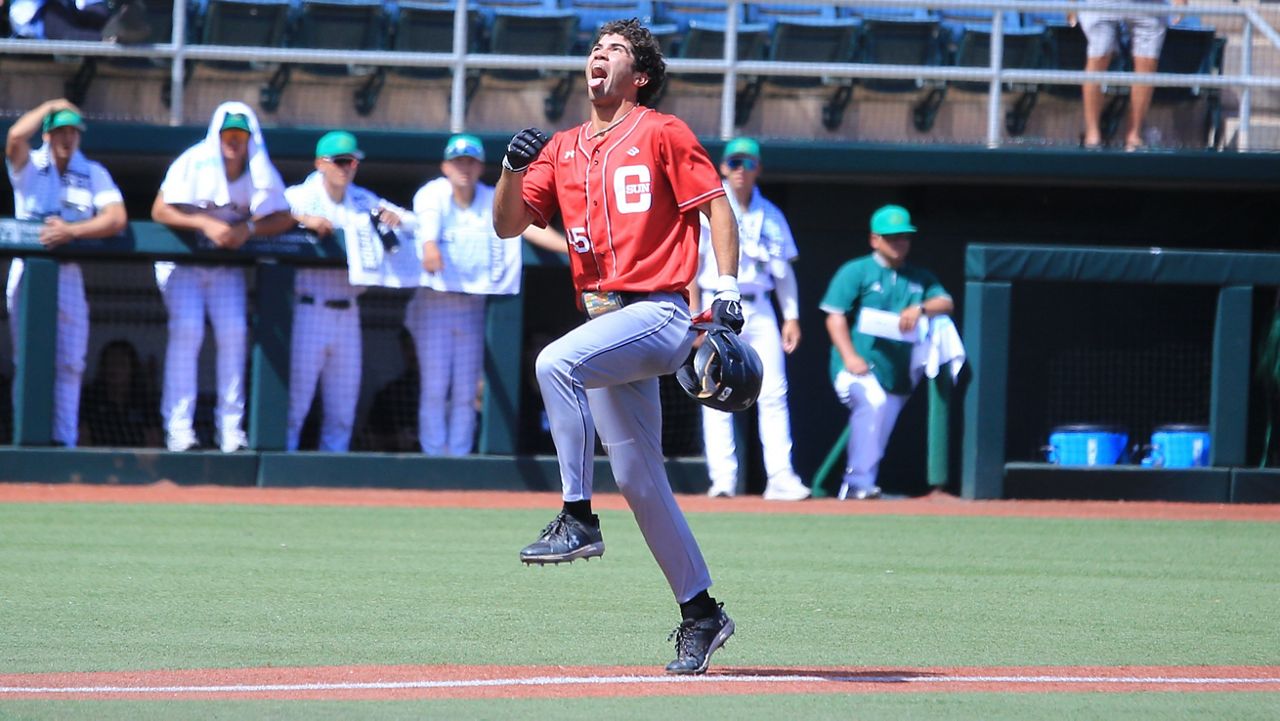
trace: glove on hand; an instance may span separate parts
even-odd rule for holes
[[[744,325],[744,317],[739,299],[716,298],[711,303],[711,322],[727,327],[736,334],[740,334]]]
[[[502,163],[505,168],[516,173],[524,172],[532,161],[536,158],[549,139],[538,128],[526,128],[515,135],[509,143]]]

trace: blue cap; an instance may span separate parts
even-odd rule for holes
[[[468,134],[459,134],[451,136],[444,149],[444,160],[451,160],[460,157],[468,157],[473,158],[481,162],[485,162],[485,154],[483,144],[476,136]]]

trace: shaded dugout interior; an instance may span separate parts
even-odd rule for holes
[[[796,469],[807,481],[818,468],[846,421],[827,380],[829,345],[818,303],[832,274],[842,262],[867,252],[867,218],[877,206],[894,201],[909,208],[920,231],[911,260],[934,271],[958,301],[957,321],[964,308],[964,247],[969,243],[1031,243],[1269,251],[1276,248],[1280,217],[1274,171],[1256,172],[1257,165],[1223,170],[1222,154],[1182,154],[1174,167],[1160,157],[1120,158],[1086,153],[990,151],[999,157],[1030,157],[1001,170],[966,162],[971,154],[916,148],[829,153],[826,162],[810,163],[825,147],[816,144],[772,146],[765,143],[762,191],[785,211],[797,239],[803,341],[788,364]],[[1010,354],[1008,459],[1036,461],[1053,425],[1076,422],[1117,423],[1128,428],[1132,442],[1143,442],[1157,424],[1207,421],[1210,342],[1215,293],[1207,288],[1025,284],[1015,288]],[[529,364],[533,348],[577,322],[565,268],[535,268],[526,274],[524,350]],[[925,488],[925,394],[917,393],[903,412],[882,468],[882,484],[889,492],[920,493]],[[124,192],[131,220],[145,220],[170,156],[144,155],[108,147],[97,151],[87,134],[85,152],[108,166]],[[416,188],[438,174],[438,160],[420,150],[412,160],[391,163],[371,151],[357,182],[398,203],[408,205]],[[669,456],[699,453],[695,409],[671,393],[664,436]],[[285,181],[298,183],[311,168],[307,154],[315,133],[281,130],[283,143],[267,138]],[[539,424],[540,406],[527,371],[519,445],[521,453],[550,453],[551,447]],[[1264,403],[1252,396],[1248,462],[1260,461]],[[1255,296],[1254,347],[1272,316],[1274,289],[1259,289]],[[763,484],[757,449],[747,489],[759,491]],[[12,196],[6,191],[0,198],[0,217],[12,216]],[[952,442],[951,484],[958,483],[958,443]],[[495,158],[501,140],[485,138]],[[953,431],[961,432],[958,408],[953,413]],[[422,142],[425,147],[443,146],[432,137]],[[742,428],[754,439],[753,422]],[[720,147],[707,143],[716,158]],[[397,353],[393,345],[377,352]]]

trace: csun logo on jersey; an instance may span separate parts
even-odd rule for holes
[[[620,213],[641,213],[650,209],[652,202],[651,184],[652,178],[652,172],[648,166],[640,165],[618,167],[614,174],[614,192],[617,208]]]

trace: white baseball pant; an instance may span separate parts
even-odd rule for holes
[[[879,463],[882,459],[897,418],[909,396],[889,393],[884,390],[872,372],[857,376],[842,370],[833,383],[839,401],[850,409],[849,426],[850,432],[847,449],[847,463],[843,479],[842,497],[846,491],[870,490],[876,486]]]
[[[83,373],[85,369],[89,330],[89,313],[81,268],[76,263],[64,262],[59,264],[57,309],[58,315],[55,360],[54,395],[51,439],[68,447],[75,447],[78,442],[79,408]],[[15,350],[19,347],[18,328],[18,317],[21,310],[21,293],[24,264],[21,259],[14,259],[11,264],[6,289],[6,298],[10,321],[11,339]]]
[[[740,337],[756,350],[762,361],[762,386],[756,405],[766,473],[769,478],[794,474],[792,463],[792,439],[788,406],[788,385],[785,369],[785,355],[775,312],[767,296],[760,296],[754,301],[743,300],[744,327]],[[712,489],[735,494],[738,482],[738,462],[732,414],[703,406],[701,410],[706,458]],[[703,307],[710,307],[713,295],[705,294]]]
[[[584,323],[547,346],[537,357],[536,372],[555,443],[561,473],[563,500],[573,501],[591,498],[596,432],[608,454],[615,478],[653,555],[664,574],[678,602],[684,603],[711,585],[710,574],[697,543],[673,495],[665,469],[661,437],[661,411],[658,376],[672,373],[685,361],[694,338],[687,304],[678,293],[653,293],[650,301],[637,302]]]
[[[406,308],[406,324],[414,339],[420,368],[421,388],[419,411],[419,437],[423,453],[430,456],[459,456],[469,454],[473,447],[476,424],[475,398],[483,367],[486,296],[480,295],[438,291],[424,288],[418,290]]]
[[[245,270],[232,267],[174,265],[169,272],[162,272],[161,264],[156,264],[157,281],[168,312],[168,336],[161,407],[169,450],[183,450],[195,444],[194,418],[197,395],[197,361],[204,334],[204,319],[207,312],[215,333],[217,398],[215,416],[221,450],[229,452],[246,445],[243,423],[245,403],[244,379],[247,335]]]
[[[287,450],[297,451],[302,427],[312,403],[318,381],[322,388],[323,415],[318,450],[329,452],[345,452],[349,450],[360,389],[362,345],[358,304],[352,299],[337,299],[350,304],[345,308],[328,307],[323,298],[313,297],[311,303],[295,302],[291,345],[290,400],[288,416]]]

